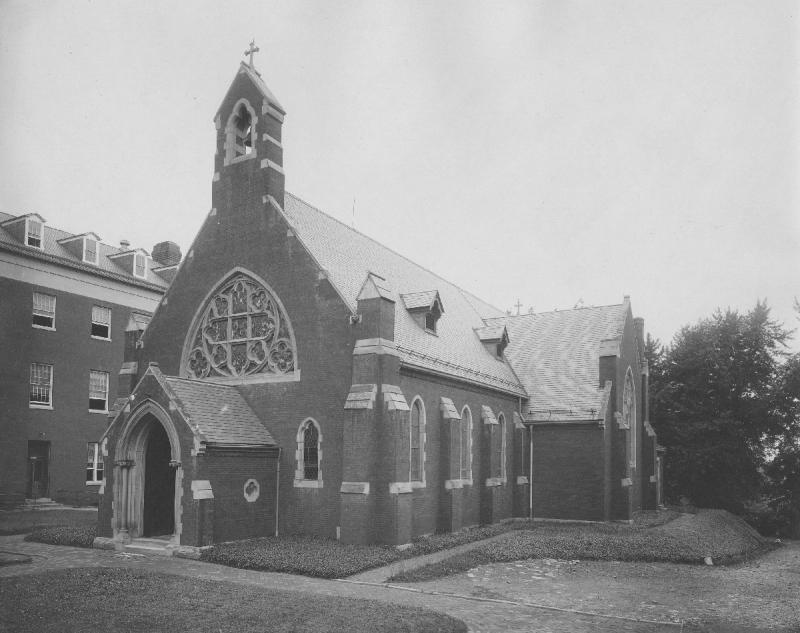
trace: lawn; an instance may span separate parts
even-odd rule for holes
[[[67,509],[43,510],[22,510],[0,511],[0,535],[26,534],[42,528],[58,526],[83,527],[95,527],[97,522],[97,509]]]
[[[3,598],[0,608],[0,629],[20,632],[117,631],[136,632],[168,631],[172,633],[266,631],[278,633],[307,631],[317,633],[346,631],[354,633],[432,631],[467,632],[464,623],[448,616],[427,610],[391,605],[375,601],[269,590],[226,582],[207,581],[129,569],[100,568],[96,569],[69,569],[50,573],[0,579],[0,594]]]
[[[671,521],[632,525],[604,523],[593,524],[540,522],[518,530],[505,539],[481,545],[474,549],[429,565],[401,573],[390,579],[397,582],[416,582],[430,580],[462,572],[484,564],[528,559],[599,560],[701,564],[708,559],[715,564],[727,564],[754,557],[774,547],[773,542],[761,536],[741,519],[721,510],[703,510],[695,514],[677,514]]]

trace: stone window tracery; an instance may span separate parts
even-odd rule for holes
[[[202,311],[200,322],[195,332],[186,367],[189,377],[197,379],[212,377],[243,377],[258,373],[285,374],[293,372],[295,368],[295,352],[288,322],[276,299],[263,285],[243,274],[238,274],[222,285],[220,290],[211,297]]]

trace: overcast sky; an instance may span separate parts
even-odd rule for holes
[[[186,251],[210,206],[215,130],[212,120],[252,37],[260,48],[254,64],[288,113],[283,127],[287,190],[374,238],[503,309],[542,310],[619,303],[627,293],[650,333],[667,342],[681,326],[711,314],[716,307],[747,309],[766,297],[775,316],[793,327],[792,298],[800,293],[800,214],[798,208],[800,127],[798,2],[765,1],[404,2],[112,2],[4,0],[0,6],[0,212],[42,214],[51,225],[76,233],[94,231],[108,244],[125,238],[149,251],[157,241],[174,240]]]

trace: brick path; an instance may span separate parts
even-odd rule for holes
[[[307,592],[335,596],[371,599],[410,606],[422,607],[446,613],[467,623],[470,631],[491,633],[500,632],[583,633],[598,632],[676,633],[680,628],[672,624],[651,623],[530,606],[520,602],[441,593],[433,589],[420,590],[366,582],[324,580],[292,575],[244,570],[172,557],[122,554],[110,551],[66,547],[24,542],[23,536],[0,537],[0,551],[28,555],[32,563],[0,567],[0,578],[74,567],[132,567],[162,573],[243,584],[271,589]]]

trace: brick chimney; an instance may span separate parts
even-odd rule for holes
[[[178,263],[181,261],[182,255],[180,248],[176,243],[169,241],[165,241],[156,244],[152,250],[152,259],[161,266],[170,266]]]

